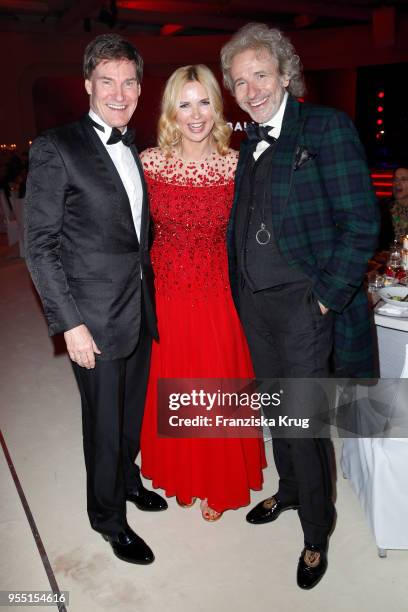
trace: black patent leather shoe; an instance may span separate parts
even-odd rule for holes
[[[306,590],[312,589],[313,587],[317,585],[327,570],[327,556],[325,552],[320,550],[315,547],[309,545],[304,548],[299,559],[297,571],[297,583],[300,588]],[[321,555],[315,559],[317,553]]]
[[[299,504],[284,504],[277,500],[275,496],[266,499],[259,503],[247,514],[246,519],[250,524],[264,524],[276,520],[282,512],[291,509],[299,509]]]
[[[129,493],[126,496],[126,500],[135,503],[135,504],[139,510],[148,511],[152,512],[165,510],[169,507],[165,499],[155,492],[142,487],[135,492]]]
[[[116,557],[126,562],[145,565],[150,564],[154,561],[154,554],[150,548],[130,527],[126,527],[124,531],[114,536],[102,534],[103,538],[110,543]]]

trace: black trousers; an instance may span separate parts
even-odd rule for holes
[[[97,360],[95,368],[90,371],[73,363],[74,371],[81,395],[83,431],[83,441],[87,479],[87,509],[91,525],[96,531],[113,536],[123,530],[126,525],[126,493],[138,490],[141,486],[140,471],[135,461],[140,449],[140,437],[149,369],[151,348],[151,338],[147,331],[142,315],[140,336],[137,346],[131,355],[126,358],[109,361]]]
[[[313,294],[309,282],[307,280],[278,286],[254,293],[245,285],[240,288],[240,316],[247,338],[257,378],[324,378],[329,376],[329,362],[333,341],[333,316],[331,312],[322,315],[317,300]],[[295,503],[300,505],[299,516],[303,530],[305,543],[326,549],[328,536],[332,528],[335,514],[332,498],[332,487],[331,468],[332,448],[330,440],[309,438],[273,438],[273,449],[275,462],[279,476],[278,499],[283,503]]]

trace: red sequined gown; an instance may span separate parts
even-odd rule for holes
[[[210,507],[220,512],[246,505],[250,502],[250,489],[260,489],[262,485],[262,469],[265,465],[263,441],[258,439],[158,438],[156,424],[157,378],[248,378],[254,376],[248,349],[232,299],[229,286],[226,245],[226,229],[233,196],[233,180],[238,154],[233,150],[223,157],[213,152],[204,162],[186,162],[174,156],[167,160],[158,149],[149,149],[141,154],[149,191],[154,236],[151,257],[155,276],[156,304],[160,342],[153,342],[150,374],[141,440],[142,474],[153,481],[153,486],[164,489],[168,497],[174,495],[187,504],[192,497],[207,498]]]

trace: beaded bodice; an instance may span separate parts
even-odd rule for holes
[[[166,158],[159,148],[145,150],[141,156],[148,186],[153,227],[153,243],[151,256],[155,277],[156,291],[164,296],[175,292],[184,294],[188,292],[191,296],[203,297],[211,291],[228,290],[228,272],[226,246],[226,230],[233,197],[233,181],[237,160],[237,152],[231,150],[224,157],[215,152],[204,160],[192,162],[185,161],[175,155]]]

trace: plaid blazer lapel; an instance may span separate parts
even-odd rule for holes
[[[272,211],[272,216],[274,227],[277,228],[276,236],[279,237],[281,230],[286,207],[288,202],[292,184],[296,152],[301,134],[303,129],[304,120],[301,116],[300,105],[296,100],[289,96],[283,120],[281,133],[276,143],[272,161],[271,174],[273,204]]]

